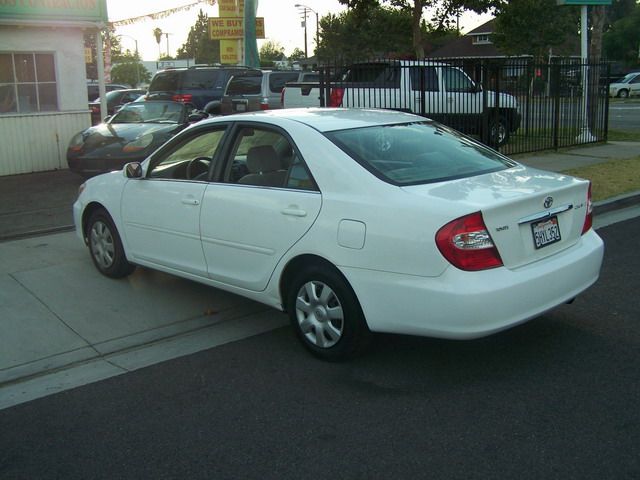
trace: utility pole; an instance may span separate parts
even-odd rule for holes
[[[303,21],[305,40],[305,57],[309,58],[308,57],[307,46],[307,24],[308,10],[314,13],[316,17],[316,32],[315,36],[316,44],[316,50],[319,45],[319,15],[317,11],[305,5],[301,4],[295,4],[294,6],[299,9],[302,9]]]

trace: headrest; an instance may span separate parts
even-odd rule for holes
[[[251,173],[261,173],[275,171],[279,170],[281,167],[281,163],[273,146],[269,145],[264,145],[262,146],[251,147],[248,151],[246,163],[248,168]]]

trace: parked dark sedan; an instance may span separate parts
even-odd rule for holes
[[[146,90],[142,89],[125,89],[121,90],[116,90],[106,93],[107,109],[107,115],[113,115],[122,105],[136,100],[142,95],[146,93]],[[100,113],[100,97],[89,103],[89,109],[91,113],[92,125],[96,125],[102,122],[102,119]]]
[[[190,124],[207,117],[206,113],[193,110],[193,106],[173,101],[139,101],[127,104],[104,123],[89,128],[75,135],[71,140],[67,150],[67,161],[70,170],[86,177],[121,169],[128,162],[141,161],[170,138]]]

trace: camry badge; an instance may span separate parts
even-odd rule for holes
[[[547,197],[546,197],[543,204],[545,208],[550,208],[553,204],[553,197],[549,196]]]

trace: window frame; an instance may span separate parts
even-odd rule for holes
[[[0,115],[19,115],[60,111],[59,78],[57,68],[56,53],[39,51],[0,51],[0,55],[9,56],[12,80],[0,82],[0,88],[8,88],[7,92],[12,92],[13,101],[12,110],[0,111]],[[16,67],[16,56],[30,56],[31,60],[30,72],[26,72],[34,77],[23,80],[19,79],[19,73]],[[20,90],[26,88],[33,89],[35,96],[35,103],[29,103],[26,110],[20,99]],[[45,57],[51,68],[50,74],[54,80],[45,80],[45,67],[37,57]],[[47,90],[54,97],[49,99],[52,103],[45,103]],[[54,108],[43,109],[43,105],[50,105]]]

